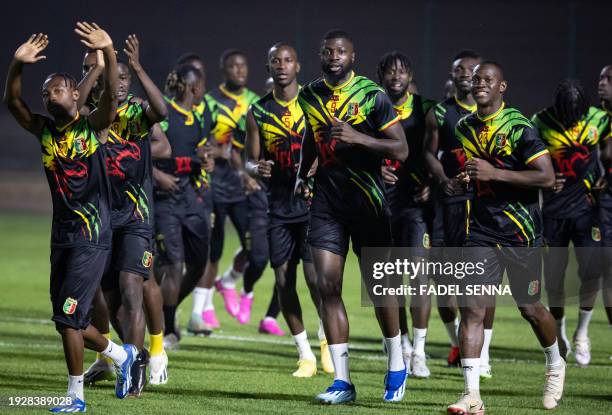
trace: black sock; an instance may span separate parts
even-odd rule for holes
[[[276,286],[276,284],[275,283],[273,294],[272,292],[272,297],[267,311],[265,317],[277,318],[280,312],[280,308]]]
[[[164,328],[164,336],[169,334],[174,333],[175,327],[175,316],[177,305],[164,305],[163,307],[165,327]]]

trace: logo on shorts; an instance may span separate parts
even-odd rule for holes
[[[424,233],[423,236],[422,241],[423,247],[427,248],[428,249],[431,247],[430,242],[430,237],[428,233]]]
[[[350,116],[357,116],[359,113],[359,104],[356,102],[350,102],[347,109],[347,114]]]
[[[63,307],[63,312],[68,315],[73,315],[76,310],[78,304],[77,300],[70,297],[68,297],[65,301]]]
[[[87,142],[86,141],[84,137],[78,137],[74,139],[74,147],[76,152],[80,154],[87,152],[88,148]]]
[[[531,296],[535,295],[539,293],[539,282],[538,280],[534,280],[530,282],[528,288],[528,294]]]
[[[591,234],[593,241],[598,242],[602,241],[601,240],[601,233],[599,228],[597,227],[592,227]]]
[[[144,253],[142,259],[142,265],[147,268],[151,268],[150,267],[152,263],[152,253],[148,251],[144,251]]]

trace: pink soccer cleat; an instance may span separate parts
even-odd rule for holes
[[[236,317],[239,311],[240,307],[238,303],[237,294],[235,288],[228,288],[224,287],[220,280],[215,280],[215,286],[217,290],[221,295],[224,301],[225,308],[229,315],[233,317]]]
[[[220,324],[217,318],[215,311],[215,309],[208,309],[210,310],[203,311],[202,314],[202,318],[205,323],[210,327],[214,329],[219,328],[220,328]]]
[[[272,335],[279,336],[284,336],[285,332],[281,329],[277,322],[275,318],[270,317],[266,317],[260,321],[259,327],[258,329],[259,333]]]
[[[250,321],[251,315],[251,311],[253,300],[254,299],[253,295],[250,296],[246,294],[242,294],[240,301],[239,311],[236,317],[238,322],[241,324],[246,324]]]

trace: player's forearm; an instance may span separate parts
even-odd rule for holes
[[[443,183],[449,180],[444,171],[442,164],[432,152],[428,150],[425,150],[424,155],[425,164],[436,182],[439,184]]]
[[[105,65],[104,90],[100,98],[98,111],[100,111],[106,125],[109,126],[113,121],[116,115],[116,111],[118,103],[118,72],[116,55],[112,45],[103,49]]]
[[[301,149],[300,157],[300,161],[298,169],[298,177],[303,180],[307,180],[309,171],[315,161],[317,156],[315,146],[312,137],[306,136],[303,141]]]
[[[134,65],[132,69],[133,69],[143,90],[144,90],[146,96],[149,104],[149,111],[147,111],[147,116],[149,117],[149,121],[153,123],[158,122],[166,118],[168,114],[166,103],[161,92],[154,83],[143,68],[139,65]]]
[[[530,170],[516,171],[501,169],[495,169],[495,173],[494,180],[500,182],[527,188],[540,188],[545,189],[552,188],[555,183],[555,179],[554,172],[549,172],[545,170]]]
[[[103,73],[103,69],[97,65],[92,67],[78,84],[77,88],[79,92],[79,97],[77,101],[77,108],[80,109],[87,101],[87,99],[100,75]]]
[[[14,59],[13,59],[9,66],[3,99],[5,104],[9,107],[19,101],[21,101],[22,93],[22,75],[23,63]]]
[[[356,144],[364,147],[376,153],[382,157],[394,160],[405,161],[408,156],[408,148],[407,143],[403,140],[393,138],[379,139],[361,133],[357,133],[357,139]]]

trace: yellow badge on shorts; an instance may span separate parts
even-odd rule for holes
[[[598,242],[602,241],[601,240],[601,233],[599,228],[597,227],[592,227],[592,229],[591,233],[593,241]]]
[[[152,263],[152,253],[148,251],[145,251],[142,258],[142,265],[147,268],[151,268],[150,267]]]
[[[534,280],[530,282],[528,288],[528,294],[531,296],[533,296],[539,293],[540,285],[538,280]]]
[[[423,247],[427,248],[428,249],[431,247],[430,242],[430,237],[428,233],[424,233],[422,241]]]
[[[76,310],[78,304],[77,300],[70,297],[68,297],[65,301],[63,307],[63,312],[68,315],[73,315]]]

